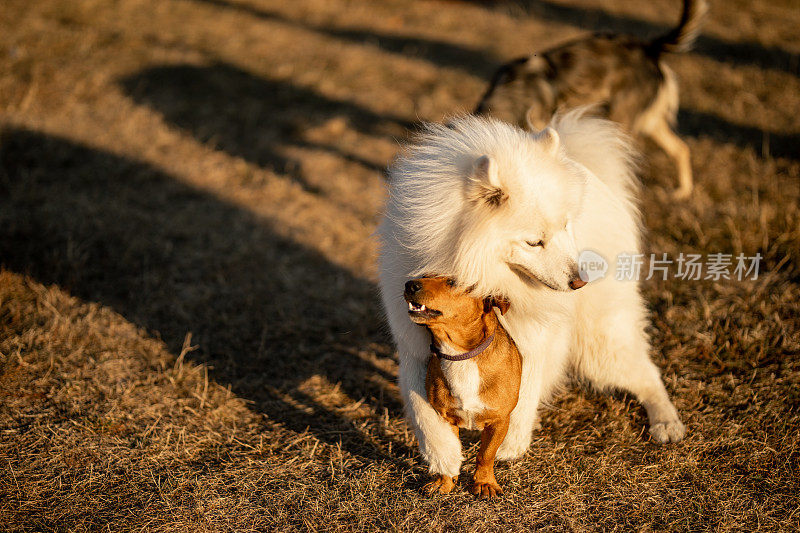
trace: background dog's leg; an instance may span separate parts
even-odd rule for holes
[[[481,433],[481,445],[477,456],[475,473],[473,483],[470,490],[473,494],[480,495],[481,498],[489,498],[503,493],[502,489],[497,482],[494,473],[494,463],[496,454],[500,445],[503,441],[509,428],[510,418],[506,418],[499,422],[486,426]]]
[[[676,165],[678,172],[679,187],[673,194],[675,198],[682,199],[686,198],[691,194],[693,187],[693,179],[689,147],[672,130],[668,123],[663,120],[659,120],[652,125],[654,126],[641,132],[651,139],[669,155]]]
[[[685,427],[672,403],[661,379],[659,371],[649,358],[649,345],[643,331],[623,331],[619,329],[605,328],[603,333],[617,336],[608,340],[605,350],[581,353],[576,368],[599,389],[615,388],[631,391],[647,410],[650,426],[649,431],[654,440],[664,443],[681,441],[685,434]]]

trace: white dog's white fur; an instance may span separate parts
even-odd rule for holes
[[[447,126],[431,124],[391,167],[386,215],[380,227],[380,290],[391,329],[399,351],[399,379],[409,421],[414,427],[422,454],[433,473],[457,476],[463,459],[459,439],[428,403],[424,386],[430,339],[426,329],[410,321],[403,295],[404,282],[421,274],[449,275],[481,296],[495,295],[508,298],[512,306],[501,320],[518,345],[524,360],[519,402],[512,415],[511,427],[498,453],[498,460],[521,457],[529,446],[539,403],[561,382],[569,366],[599,388],[621,388],[634,393],[648,411],[651,435],[659,442],[679,441],[686,431],[667,394],[656,367],[649,359],[649,342],[644,330],[648,318],[636,281],[615,280],[617,254],[639,251],[640,221],[634,198],[633,152],[627,139],[613,123],[574,112],[556,119],[551,127],[535,135],[501,122],[468,116],[452,120]],[[608,276],[572,291],[568,284],[577,275],[577,257],[580,250],[594,250],[609,261]]]

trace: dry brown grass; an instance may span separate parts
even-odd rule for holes
[[[800,262],[800,50],[796,4],[769,0],[716,2],[697,51],[669,59],[682,80],[681,133],[691,145],[698,189],[690,202],[672,203],[673,171],[663,154],[649,148],[642,195],[651,252],[761,252],[765,275],[753,282],[647,281],[642,285],[653,312],[654,355],[690,431],[682,444],[663,447],[648,442],[643,408],[627,396],[605,396],[574,386],[554,399],[525,459],[497,469],[507,495],[493,502],[478,502],[461,487],[453,496],[429,498],[419,492],[427,477],[400,412],[393,349],[381,322],[375,288],[373,231],[383,199],[382,169],[410,124],[472,107],[496,62],[599,27],[653,35],[677,19],[678,1],[549,0],[502,3],[310,0],[292,2],[244,0],[5,0],[0,13],[0,297],[0,523],[3,530],[514,530],[792,530],[800,527]]]

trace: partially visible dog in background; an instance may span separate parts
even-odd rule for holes
[[[708,7],[705,0],[684,0],[682,16],[678,26],[668,33],[651,41],[644,41],[628,35],[599,34],[573,41],[546,51],[514,60],[504,65],[495,73],[488,89],[475,110],[475,114],[488,114],[499,119],[538,131],[545,127],[557,111],[592,104],[604,112],[605,117],[620,123],[632,134],[649,137],[673,159],[678,170],[679,186],[673,195],[678,198],[687,198],[693,189],[693,181],[689,148],[672,130],[677,118],[679,94],[674,72],[662,62],[663,53],[689,51],[700,31]]]

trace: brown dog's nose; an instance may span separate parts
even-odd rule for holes
[[[587,284],[587,282],[578,277],[573,279],[569,282],[569,287],[574,290],[576,290],[582,287]]]
[[[422,283],[416,280],[411,280],[405,283],[405,290],[406,294],[412,295],[418,292],[422,289]]]

